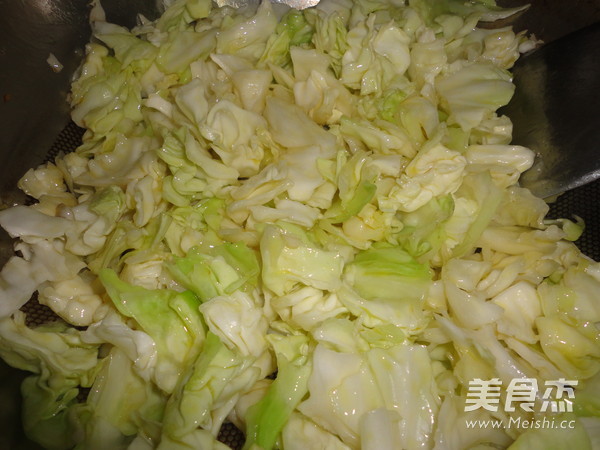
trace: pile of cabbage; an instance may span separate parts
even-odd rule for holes
[[[579,222],[546,219],[548,205],[517,184],[520,174],[532,165],[534,153],[511,143],[511,120],[495,112],[509,101],[514,89],[509,68],[535,41],[508,28],[478,28],[476,24],[512,15],[487,0],[466,3],[452,0],[323,0],[318,6],[300,11],[267,2],[237,9],[203,0],[174,0],[155,22],[142,17],[132,31],[105,21],[99,5],[92,12],[93,39],[71,88],[72,119],[86,130],[81,147],[25,174],[18,186],[36,201],[0,212],[0,223],[16,241],[16,252],[0,273],[0,356],[11,365],[33,373],[23,383],[23,424],[28,436],[50,449],[214,449],[225,447],[216,438],[223,422],[231,421],[246,433],[245,449],[344,449],[591,448],[598,443],[600,404],[600,265],[581,254],[573,242],[583,229]],[[464,411],[470,380],[498,378],[506,387],[512,379],[577,380],[573,412],[549,413],[479,409]],[[570,429],[467,428],[466,420],[551,417],[573,420]],[[61,320],[29,328],[21,308],[35,293]]]

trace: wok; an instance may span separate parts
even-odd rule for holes
[[[82,134],[70,122],[66,99],[72,74],[77,69],[90,34],[87,2],[80,0],[0,0],[0,198],[1,206],[8,206],[27,200],[16,188],[16,183],[26,170],[39,164],[58,150],[71,150]],[[512,25],[516,30],[528,30],[546,43],[600,20],[600,2],[596,0],[531,0],[529,9],[494,26]],[[562,217],[580,216],[586,221],[587,228],[578,243],[583,252],[595,259],[600,259],[600,211],[597,207],[600,201],[600,180],[565,193],[551,206],[551,216]],[[21,430],[19,386],[24,374],[8,367],[0,360],[0,449],[35,449],[39,447],[25,438]],[[157,13],[156,0],[102,0],[108,20],[126,26],[134,25],[137,11],[153,18]],[[2,230],[0,237],[0,265],[12,254],[12,242]],[[51,52],[63,66],[60,71],[53,71],[47,59]],[[504,0],[498,2],[503,6],[524,5],[526,0]],[[44,320],[44,316],[38,316],[37,320]]]

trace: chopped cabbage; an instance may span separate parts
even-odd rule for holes
[[[536,41],[507,27],[478,27],[478,22],[504,19],[522,9],[502,9],[492,0],[327,0],[301,11],[267,1],[223,7],[208,0],[164,1],[164,14],[154,22],[141,16],[132,30],[108,23],[98,2],[91,16],[94,37],[71,87],[72,120],[86,130],[81,147],[25,174],[18,185],[33,201],[0,211],[0,224],[15,240],[15,254],[0,271],[0,355],[7,363],[33,374],[23,382],[24,428],[29,437],[50,449],[224,449],[217,437],[224,421],[232,421],[246,434],[246,449],[336,449],[597,448],[600,424],[600,264],[582,255],[574,243],[584,227],[580,220],[546,219],[548,205],[519,185],[519,176],[533,164],[533,151],[511,143],[512,122],[496,112],[514,93],[510,70],[521,51]],[[567,410],[541,410],[545,383],[562,380],[562,388],[575,387],[575,399],[568,399]],[[472,382],[502,382],[498,408],[472,408]],[[532,408],[508,409],[508,386],[517,379],[539,386]],[[55,323],[31,327],[21,307],[33,296],[57,315]],[[506,423],[532,424],[541,419],[573,425],[565,429],[530,429]]]

